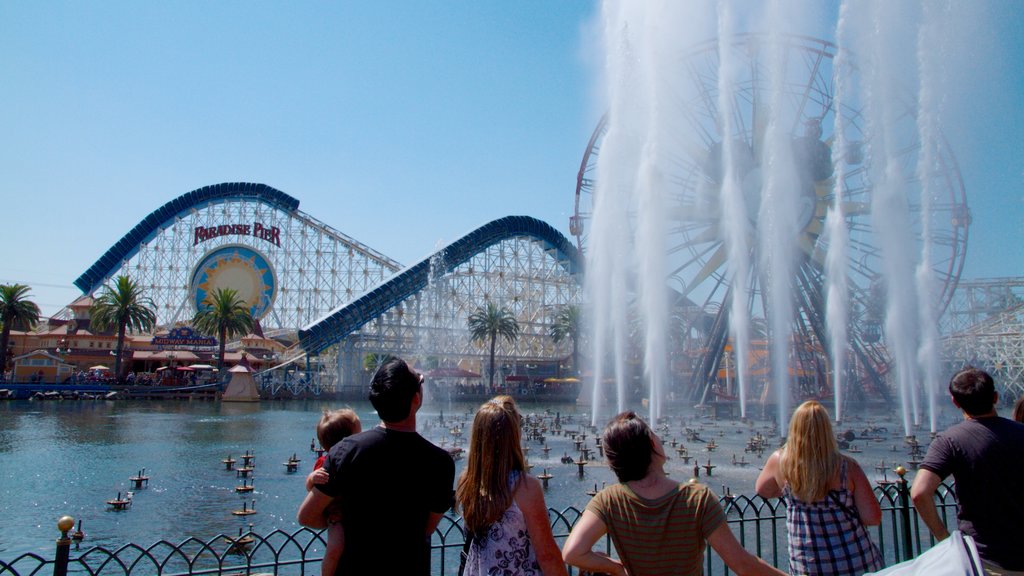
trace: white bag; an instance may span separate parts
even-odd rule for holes
[[[874,573],[868,573],[863,576],[981,576],[985,574],[975,543],[972,537],[957,530],[951,533],[949,537],[940,542],[914,559],[908,560]]]

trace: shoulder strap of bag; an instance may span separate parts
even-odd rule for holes
[[[469,550],[473,540],[473,535],[467,530],[464,543],[460,557],[460,562],[458,572],[458,576],[463,576],[467,562]]]
[[[837,495],[836,491],[829,490],[828,495],[831,500],[842,509],[847,516],[858,525],[861,524],[859,513],[851,509],[842,502]],[[840,482],[843,488],[846,488],[847,476],[847,463],[844,457],[840,463]]]
[[[861,521],[858,513],[847,506],[838,498],[835,491],[829,491],[828,494],[831,500],[843,510],[854,522],[860,525]]]

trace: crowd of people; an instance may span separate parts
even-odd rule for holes
[[[671,480],[665,471],[666,455],[661,441],[645,420],[631,411],[617,414],[602,432],[603,453],[618,482],[601,490],[591,499],[560,549],[554,539],[540,482],[528,474],[521,446],[521,416],[511,396],[497,396],[479,407],[473,421],[466,467],[457,482],[451,456],[416,433],[416,415],[423,402],[423,376],[395,357],[376,370],[368,396],[383,423],[364,432],[352,411],[326,412],[316,430],[327,455],[307,481],[307,493],[296,515],[301,525],[330,529],[321,575],[364,574],[430,574],[430,539],[443,514],[453,507],[462,514],[466,536],[460,575],[566,575],[568,565],[596,574],[628,575],[701,574],[707,544],[738,574],[786,574],[744,549],[731,530],[718,497],[704,484]],[[996,415],[997,396],[991,376],[971,367],[955,375],[948,386],[952,401],[963,413],[965,420],[935,437],[915,479],[911,495],[921,519],[938,541],[950,536],[935,507],[935,493],[943,479],[954,477],[958,502],[958,529],[973,538],[989,576],[1024,574],[1024,557],[1017,542],[1024,519],[1024,493],[1006,489],[1024,470],[1024,400],[1014,407],[1015,422]],[[858,462],[840,453],[826,408],[810,400],[794,411],[785,445],[769,456],[756,482],[756,492],[766,498],[780,498],[786,506],[790,574],[859,575],[883,569],[884,560],[866,527],[880,524],[882,510]],[[597,542],[609,535],[617,554],[603,553]]]

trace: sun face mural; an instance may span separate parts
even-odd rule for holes
[[[276,279],[274,270],[265,256],[250,247],[241,245],[225,245],[207,254],[196,267],[191,277],[191,301],[195,310],[199,310],[207,296],[220,288],[229,288],[235,290],[240,298],[248,304],[254,318],[261,319],[271,310],[276,294]]]

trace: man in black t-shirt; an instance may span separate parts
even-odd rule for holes
[[[995,408],[998,398],[991,375],[981,370],[968,367],[953,377],[948,387],[955,405],[963,411],[964,421],[949,428],[933,440],[913,482],[911,494],[918,513],[936,539],[941,540],[949,536],[949,531],[939,518],[934,500],[935,491],[944,478],[953,475],[958,503],[958,528],[973,538],[990,574],[1024,574],[1024,556],[1021,552],[1020,534],[1024,523],[1024,493],[1014,486],[1024,475],[1024,425],[998,416]]]
[[[392,358],[379,368],[373,378],[369,398],[383,423],[379,426],[347,438],[330,450],[324,466],[330,477],[328,483],[309,491],[298,512],[298,523],[314,528],[326,527],[323,511],[333,501],[340,502],[345,538],[344,548],[338,569],[341,574],[395,574],[430,575],[430,537],[445,512],[451,507],[453,499],[454,462],[447,452],[429,442],[416,432],[416,414],[423,402],[422,375],[413,371],[402,359]]]

